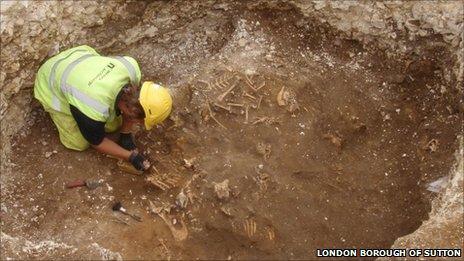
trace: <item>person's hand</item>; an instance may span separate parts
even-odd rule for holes
[[[120,135],[118,143],[124,149],[132,151],[136,149],[136,145],[135,144],[131,133],[120,133]]]
[[[129,158],[129,162],[133,165],[135,169],[143,171],[148,169],[150,166],[150,165],[149,161],[144,158],[141,154],[136,151],[133,151]]]

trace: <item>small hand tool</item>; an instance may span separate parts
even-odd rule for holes
[[[117,202],[112,206],[112,210],[114,211],[118,211],[133,218],[135,220],[139,222],[143,221],[142,220],[141,217],[138,216],[134,214],[129,213],[122,205],[121,202]]]
[[[135,175],[142,175],[143,173],[143,171],[135,169],[136,168],[132,166],[131,163],[127,162],[128,161],[119,160],[117,163],[118,168],[123,171],[130,174]]]

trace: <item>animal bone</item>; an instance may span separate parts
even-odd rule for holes
[[[150,183],[164,191],[168,190],[169,189],[170,189],[169,185],[166,184],[161,181],[160,181],[153,179],[147,179]]]
[[[227,129],[227,127],[226,127],[215,118],[210,105],[209,106],[209,102],[207,102],[207,106],[209,113],[210,117],[220,126],[225,129]]]
[[[245,124],[248,124],[249,116],[249,106],[248,104],[245,108]]]
[[[229,72],[224,72],[220,77],[216,79],[215,84],[215,85],[219,87],[226,88],[229,86],[229,80],[230,80],[235,77],[236,74],[234,73],[230,74],[230,70]]]
[[[252,219],[246,219],[243,226],[246,234],[249,238],[251,238],[255,235],[257,228],[256,222]]]
[[[216,80],[215,85],[219,87],[226,88],[227,88],[228,84],[228,82],[225,78],[224,76],[226,75],[223,75],[217,79]]]
[[[255,118],[257,119],[252,123],[251,124],[251,125],[255,125],[259,123],[265,122],[269,122],[270,121],[269,117],[264,116],[264,117]]]
[[[244,107],[244,104],[231,103],[227,103],[227,105],[234,107]]]
[[[117,163],[118,168],[123,171],[130,174],[135,175],[142,175],[143,173],[143,171],[135,169],[129,162],[121,160],[120,159]]]
[[[261,96],[260,94],[259,99],[257,105],[257,109],[259,109],[263,98],[262,94]]]
[[[231,73],[230,69],[228,72],[224,72],[219,76],[217,76],[210,82],[202,80],[198,80],[198,82],[205,84],[208,88],[209,89],[213,89],[227,88],[229,85],[229,80],[236,76],[236,73]]]
[[[268,120],[270,118],[266,117],[259,117],[261,118],[257,118],[252,124],[252,125],[256,125],[256,124],[264,122]]]
[[[245,77],[246,81],[245,81],[249,87],[254,91],[252,92],[256,92],[257,90],[253,85],[252,80],[251,82],[251,78],[250,80],[249,78],[245,73]]]
[[[436,139],[432,139],[427,143],[426,148],[426,150],[430,150],[428,151],[433,152],[437,151],[439,143],[440,142]]]
[[[260,173],[255,179],[261,191],[265,192],[268,188],[269,175],[265,173]]]
[[[157,207],[150,199],[149,201],[150,207],[150,211],[155,214],[157,214],[164,222],[167,225],[170,230],[173,237],[176,241],[181,241],[185,240],[188,236],[188,231],[186,226],[182,219],[178,219],[180,220],[174,225],[171,221],[172,220],[170,216],[166,213],[166,209],[165,208],[161,206]],[[180,226],[180,228],[176,228],[176,226]]]
[[[256,100],[256,97],[253,96],[246,92],[244,92],[244,96],[248,97],[253,100]]]
[[[211,89],[211,84],[208,82],[203,80],[199,80],[197,81],[206,85],[208,89]]]
[[[146,178],[147,181],[153,185],[164,191],[171,189],[175,187],[178,187],[182,179],[179,175],[160,175],[152,174]]]
[[[265,160],[269,159],[271,152],[271,145],[267,143],[261,142],[259,142],[256,146],[257,152],[261,155],[262,155]]]
[[[235,81],[229,89],[224,92],[224,93],[217,97],[218,102],[219,101],[222,101],[234,88],[238,85],[237,83],[239,82]]]
[[[269,227],[266,227],[267,232],[269,240],[272,241],[275,239],[275,232],[273,228],[272,230],[272,228],[268,226]]]
[[[215,106],[223,109],[229,112],[230,114],[231,110],[230,106],[228,107],[226,107],[216,102],[212,104],[216,105]]]
[[[256,91],[258,91],[265,86],[265,81],[263,81],[261,85],[260,83],[260,87],[259,85],[256,89]]]
[[[157,173],[155,174],[161,175],[159,171],[158,170],[155,165],[152,165],[153,170]]]
[[[273,124],[277,123],[280,124],[281,122],[281,120],[279,118],[263,116],[264,117],[259,117],[255,118],[255,121],[251,124],[253,125],[265,122],[265,123],[269,124]]]
[[[287,103],[285,96],[286,96],[285,93],[285,87],[286,86],[282,87],[277,96],[277,102],[279,106],[285,106]]]

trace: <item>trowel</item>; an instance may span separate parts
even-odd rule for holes
[[[123,171],[130,174],[135,175],[142,175],[144,171],[138,170],[133,167],[130,163],[122,160],[119,160],[117,163],[118,168]]]

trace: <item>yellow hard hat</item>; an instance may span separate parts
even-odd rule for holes
[[[171,111],[172,107],[172,99],[167,88],[166,88],[154,83],[154,82],[147,81],[142,84],[139,99],[139,101],[145,112],[145,117],[144,121],[146,129],[149,130],[155,125],[160,123],[166,119],[169,115]]]

